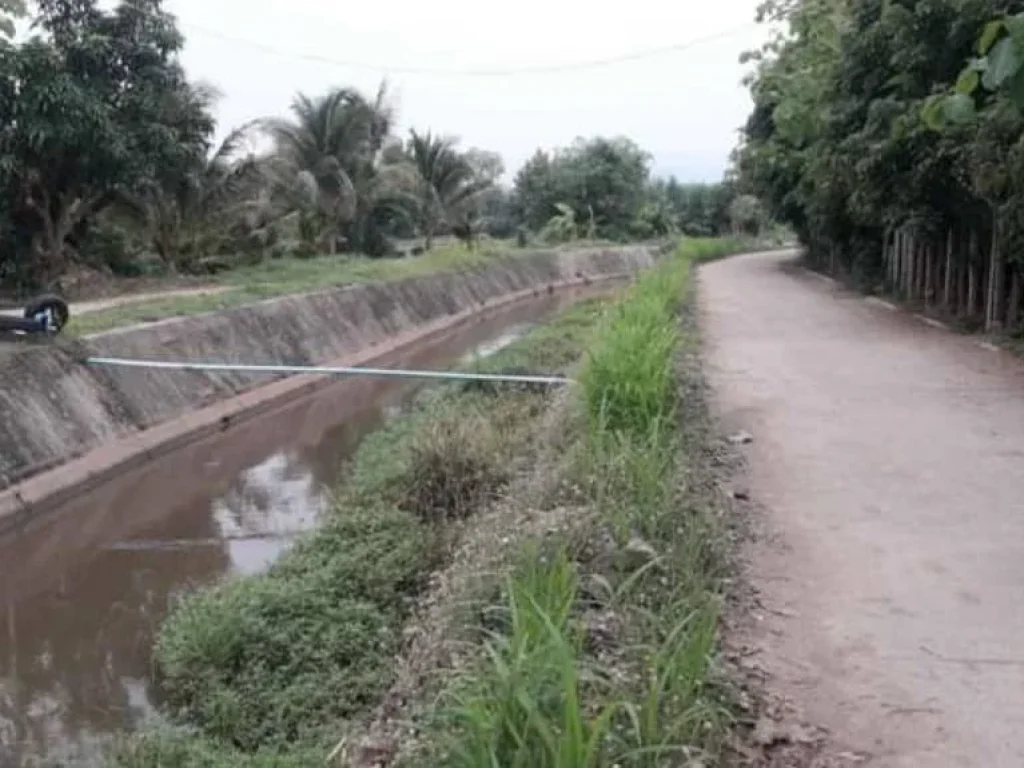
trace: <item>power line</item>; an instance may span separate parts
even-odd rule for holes
[[[373,71],[379,73],[458,77],[502,77],[522,75],[549,74],[588,70],[680,52],[702,44],[729,37],[759,26],[753,22],[720,32],[696,38],[680,43],[609,57],[573,63],[502,69],[454,69],[384,65],[335,58],[286,50],[252,40],[230,36],[214,30],[186,22],[179,23],[202,34],[225,41],[245,45],[273,55],[335,66]]]

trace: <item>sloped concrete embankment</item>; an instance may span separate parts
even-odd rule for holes
[[[204,360],[246,363],[321,364],[336,363],[365,364],[465,322],[485,311],[549,289],[624,276],[651,265],[655,254],[646,247],[544,253],[505,260],[483,270],[348,287],[272,300],[248,307],[104,333],[81,340],[44,347],[24,346],[0,361],[0,530],[19,525],[36,513],[98,483],[120,469],[157,457],[162,453],[327,383],[323,377],[274,377],[241,373],[176,372],[89,367],[81,361],[88,356]]]

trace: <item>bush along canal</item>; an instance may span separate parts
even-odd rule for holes
[[[490,370],[568,372],[578,383],[563,389],[470,382],[426,390],[410,408],[361,443],[318,530],[305,536],[264,573],[229,580],[186,596],[171,612],[159,633],[154,656],[170,725],[155,726],[125,739],[111,756],[111,765],[132,767],[349,765],[476,766],[656,766],[718,756],[733,719],[713,669],[723,551],[704,448],[707,434],[693,330],[691,272],[694,262],[739,250],[733,242],[687,240],[660,266],[642,276],[619,302],[588,299],[478,365]]]

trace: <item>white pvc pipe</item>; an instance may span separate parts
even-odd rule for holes
[[[561,385],[573,383],[571,379],[564,377],[541,375],[529,375],[376,368],[222,363],[209,362],[163,361],[100,357],[89,357],[84,361],[90,365],[117,367],[193,371],[266,373],[271,374],[358,375],[385,377],[454,380],[464,380]]]

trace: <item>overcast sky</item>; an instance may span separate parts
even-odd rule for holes
[[[594,0],[527,0],[492,5],[473,0],[394,0],[377,4],[331,0],[167,0],[167,8],[177,15],[188,41],[183,60],[191,76],[211,82],[225,95],[219,106],[221,132],[252,119],[286,112],[296,90],[315,95],[334,85],[352,85],[371,95],[385,76],[395,95],[401,135],[411,127],[460,136],[464,145],[499,151],[511,173],[538,147],[550,148],[568,143],[576,136],[627,135],[653,154],[655,172],[689,181],[711,181],[720,178],[751,102],[739,82],[744,72],[737,56],[763,39],[764,31],[752,23],[757,0],[615,0],[602,9]],[[566,71],[487,76],[479,73],[574,65],[691,43],[691,47],[611,65]]]

